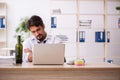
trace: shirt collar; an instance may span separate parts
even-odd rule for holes
[[[35,42],[40,43],[40,41],[34,36],[32,36],[31,39],[33,41],[37,41]],[[49,35],[47,35],[43,42],[45,41],[45,42],[49,39],[50,39],[51,36]]]

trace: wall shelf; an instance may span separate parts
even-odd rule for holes
[[[0,49],[3,48],[7,47],[7,22],[6,24],[7,19],[6,21],[7,15],[7,4],[2,2],[0,2]],[[0,55],[3,55],[1,54],[6,55],[2,53],[6,53],[2,51],[0,51]]]
[[[120,18],[120,14],[115,9],[115,7],[120,5],[120,0],[81,0],[50,0],[51,8],[51,16],[57,17],[56,18],[56,23],[55,21],[56,27],[53,32],[54,34],[63,33],[68,36],[71,40],[66,44],[72,46],[67,46],[66,51],[66,57],[70,55],[79,57],[83,57],[87,60],[89,60],[89,58],[92,58],[93,61],[107,61],[108,57],[106,56],[110,53],[111,53],[109,58],[111,58],[114,53],[109,49],[113,49],[111,47],[112,45],[115,49],[116,47],[116,44],[118,44],[117,46],[120,47],[120,45],[118,41],[120,41],[120,37],[119,39],[118,37],[120,34],[120,30],[118,27],[118,18]],[[100,42],[95,42],[95,32],[97,32],[98,31],[104,31],[105,33],[105,42]],[[83,38],[81,37],[85,38],[85,40],[84,42],[80,42],[80,38]],[[53,11],[56,9],[57,12],[58,10],[58,14],[53,14]],[[119,58],[115,58],[114,56],[113,60],[117,60],[116,59],[120,62],[120,57]],[[80,31],[84,31],[84,34],[79,34]],[[102,35],[103,34],[100,34],[99,38],[103,38]],[[84,22],[84,21],[88,21],[87,20],[91,21],[90,25],[89,22]],[[118,49],[117,49],[116,53],[120,52],[120,50]],[[108,41],[108,37],[110,38],[109,42],[106,42],[107,40]],[[109,30],[109,36],[107,33]],[[77,52],[75,53],[71,53],[71,51],[73,52]],[[75,39],[71,39],[71,38],[75,38]],[[82,21],[83,21],[83,23],[81,23]],[[120,54],[118,54],[119,56],[120,56]],[[73,29],[72,31],[70,30]],[[74,44],[73,46],[71,45]],[[117,37],[115,37],[116,35]],[[71,41],[73,40],[73,42]],[[76,44],[75,42],[76,40]],[[118,64],[120,64],[119,62]],[[82,25],[84,26],[81,26]],[[91,56],[93,57],[90,57]]]

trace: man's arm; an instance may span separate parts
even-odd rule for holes
[[[33,42],[31,42],[31,38],[26,39],[23,43],[23,61],[27,62],[31,62],[32,60],[32,46]]]
[[[32,62],[32,51],[31,50],[27,48],[28,49],[24,49],[24,52],[27,53],[28,53],[28,61],[31,62]]]

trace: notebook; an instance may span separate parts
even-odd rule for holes
[[[65,44],[35,44],[33,48],[33,64],[64,64],[64,60],[65,48]]]

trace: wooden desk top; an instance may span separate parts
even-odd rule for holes
[[[0,64],[0,71],[3,71],[8,70],[6,71],[11,70],[15,70],[16,71],[21,70],[19,71],[23,70],[27,71],[26,70],[30,71],[28,70],[33,71],[31,70],[36,71],[34,70],[39,71],[37,70],[42,71],[82,71],[91,70],[89,71],[93,70],[91,71],[95,70],[93,71],[100,70],[105,70],[103,71],[108,70],[115,70],[120,71],[120,65],[118,65],[107,63],[86,63],[85,66],[81,66],[71,65],[63,64],[65,65],[34,65],[31,63],[24,63],[15,65],[11,64]]]

